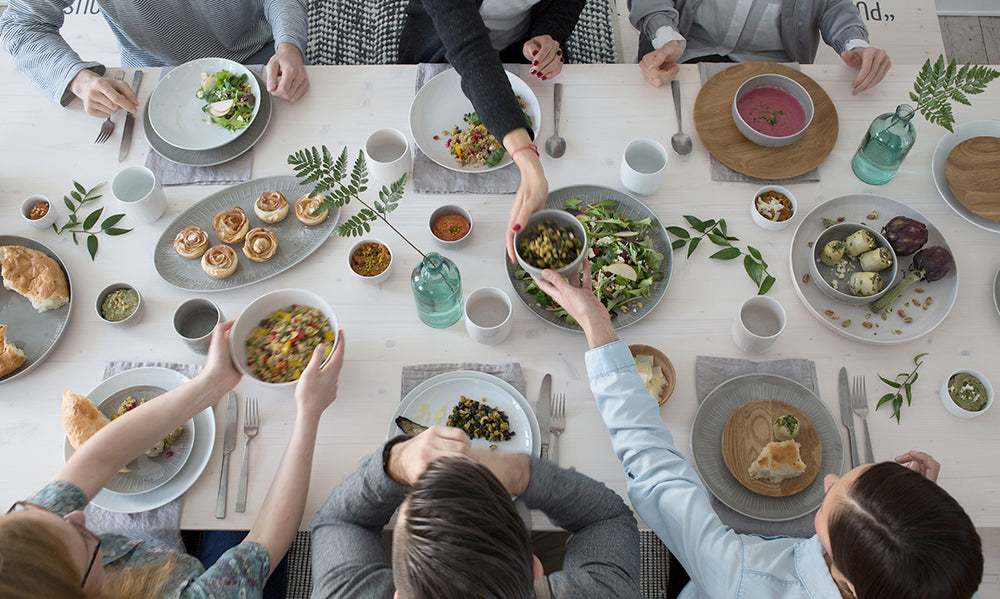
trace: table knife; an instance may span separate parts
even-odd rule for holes
[[[841,415],[843,425],[847,428],[848,432],[851,460],[852,469],[860,466],[860,458],[854,424],[854,414],[852,409],[848,379],[846,368],[842,367],[839,377],[839,388]]]
[[[226,424],[223,451],[223,457],[216,508],[216,518],[223,519],[226,515],[226,511],[230,454],[235,449],[237,428],[237,398],[235,392],[231,391],[228,394],[226,414]]]
[[[119,157],[119,162],[124,161],[130,150],[135,121],[135,115],[132,113],[126,113],[122,134]],[[132,89],[138,98],[138,95],[143,73],[142,69],[137,69],[134,75],[132,83]]]
[[[540,455],[541,459],[548,459],[549,455],[549,446],[551,434],[550,429],[551,405],[551,374],[545,374],[542,381],[537,406],[536,414],[539,426],[541,446]]]

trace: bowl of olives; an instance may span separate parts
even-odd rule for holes
[[[851,223],[841,223],[826,228],[813,242],[811,259],[809,265],[811,279],[821,292],[833,299],[851,304],[871,303],[883,295],[894,283],[898,277],[897,257],[888,241],[877,231],[863,224]]]

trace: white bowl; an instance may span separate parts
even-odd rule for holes
[[[543,209],[533,214],[524,228],[519,232],[515,234],[514,241],[515,252],[518,264],[530,275],[540,277],[544,269],[531,265],[521,256],[519,248],[523,238],[537,224],[547,220],[553,221],[559,225],[571,227],[577,238],[583,240],[582,248],[578,256],[570,263],[554,270],[562,276],[567,276],[573,273],[579,272],[588,247],[586,230],[581,222],[572,213],[559,209]]]
[[[940,393],[941,400],[946,410],[958,417],[966,419],[974,418],[984,413],[992,406],[994,399],[994,392],[991,384],[987,378],[982,374],[974,370],[968,369],[959,369],[949,374],[945,379],[942,385]],[[964,373],[969,374],[975,377],[982,383],[986,390],[987,396],[987,402],[983,409],[976,411],[968,411],[958,406],[951,398],[948,392],[948,384],[953,375]]]
[[[21,214],[24,220],[28,222],[33,227],[37,229],[44,229],[49,228],[54,224],[56,217],[55,205],[46,197],[41,195],[32,195],[23,202],[21,208]],[[49,208],[45,215],[37,219],[30,219],[29,214],[32,207],[39,202],[47,203]]]
[[[872,303],[886,293],[894,284],[898,280],[899,264],[898,258],[887,240],[876,230],[864,224],[844,222],[834,225],[823,230],[813,243],[809,265],[810,279],[822,293],[833,299],[855,305]],[[876,240],[876,247],[886,247],[893,255],[894,264],[879,273],[883,277],[884,285],[881,292],[868,296],[855,296],[850,293],[834,289],[827,278],[832,275],[832,268],[822,263],[819,258],[823,248],[828,242],[835,240],[843,240],[860,229],[865,229],[872,233]],[[842,281],[843,287],[846,291],[849,278],[845,277]]]
[[[465,246],[471,237],[473,226],[473,221],[470,213],[465,209],[456,205],[445,205],[438,208],[432,212],[428,220],[428,228],[434,241],[443,248],[448,249],[457,249]],[[433,231],[433,224],[439,217],[446,214],[458,214],[467,219],[470,225],[469,229],[466,234],[462,238],[452,241],[446,241],[436,236]]]
[[[751,202],[750,212],[754,222],[763,229],[771,231],[777,231],[786,228],[794,218],[797,212],[797,202],[793,194],[787,189],[783,187],[774,185],[769,185],[761,188],[756,191]],[[756,208],[757,197],[769,191],[775,191],[785,196],[790,202],[792,211],[792,215],[787,219],[783,221],[773,221],[763,216]]]
[[[330,326],[336,335],[332,349],[335,348],[340,339],[338,322],[331,306],[320,296],[310,291],[299,289],[280,289],[268,293],[251,302],[238,316],[231,331],[230,348],[231,357],[237,368],[255,382],[272,387],[291,387],[298,381],[291,381],[280,383],[271,383],[262,381],[250,373],[246,365],[247,353],[245,342],[252,330],[276,311],[292,305],[307,305],[317,309],[329,320]]]
[[[380,284],[388,278],[394,264],[392,251],[389,245],[380,239],[372,238],[364,238],[353,245],[347,255],[348,267],[353,276],[360,280],[370,284]],[[390,261],[388,266],[381,273],[371,276],[365,276],[355,272],[351,265],[351,259],[355,251],[361,246],[368,243],[376,243],[387,248],[390,254]]]
[[[811,96],[799,83],[785,76],[774,74],[763,74],[749,78],[740,85],[733,99],[731,111],[733,120],[737,128],[747,139],[756,144],[767,147],[782,147],[790,145],[799,140],[809,128],[814,115],[814,106]],[[739,101],[746,93],[761,88],[777,88],[790,94],[801,106],[805,113],[805,125],[798,131],[788,136],[772,136],[759,132],[743,119],[738,110],[737,106]]]
[[[143,308],[144,308],[141,294],[134,286],[124,283],[114,283],[104,288],[97,296],[95,307],[97,314],[101,321],[111,325],[126,327],[132,326],[138,323],[142,318]],[[137,307],[131,314],[122,320],[114,321],[106,319],[101,312],[102,306],[106,297],[112,292],[121,289],[130,289],[135,291],[138,297]]]

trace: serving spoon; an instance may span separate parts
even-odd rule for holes
[[[674,151],[680,155],[686,155],[690,153],[692,149],[692,141],[690,137],[682,131],[681,107],[679,83],[675,79],[671,81],[671,85],[678,127],[678,132],[671,137],[671,145]]]
[[[545,141],[545,149],[548,155],[553,158],[560,158],[565,153],[566,145],[566,141],[558,135],[558,130],[561,108],[562,84],[557,82],[554,86],[554,132],[552,136]]]

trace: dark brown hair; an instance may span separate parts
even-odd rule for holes
[[[923,476],[896,463],[884,462],[873,466],[861,474],[847,492],[845,499],[833,512],[829,521],[829,538],[832,562],[854,586],[856,596],[861,599],[967,599],[975,593],[982,579],[983,559],[980,539],[969,517],[962,508],[945,490]]]
[[[518,514],[509,494],[497,478],[486,468],[469,460],[460,458],[445,458],[432,463],[414,485],[407,499],[403,527],[397,527],[394,537],[393,566],[397,589],[405,599],[526,599],[534,597],[531,547],[528,530]]]

